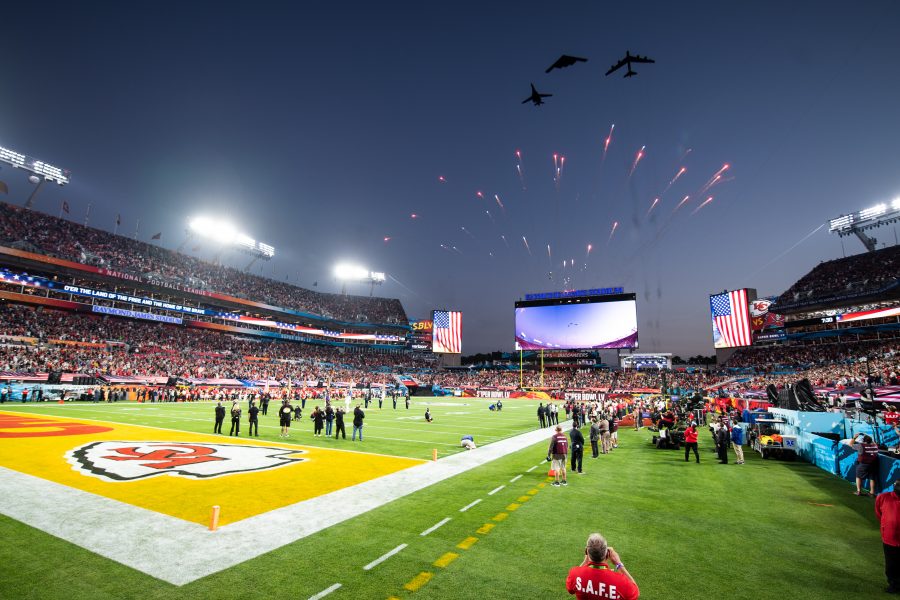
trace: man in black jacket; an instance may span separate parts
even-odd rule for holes
[[[239,435],[240,420],[241,414],[241,409],[239,404],[236,400],[233,404],[231,411],[231,426],[230,435]]]
[[[346,439],[344,420],[344,412],[342,408],[338,407],[335,412],[335,440],[340,436],[344,439]]]
[[[545,420],[546,415],[545,410],[542,403],[539,404],[537,411],[537,415],[539,420],[539,424],[540,428],[546,427],[546,418]]]
[[[365,415],[358,403],[354,410],[353,425],[352,441],[356,440],[357,431],[359,432],[360,442],[363,439],[362,434],[363,422]]]
[[[253,436],[255,431],[255,436],[258,437],[258,417],[259,409],[256,405],[255,401],[251,401],[250,406],[248,410],[249,420],[249,429],[248,436]]]
[[[583,435],[573,421],[573,427],[569,434],[572,448],[571,457],[571,470],[580,474],[582,474],[582,464],[584,444],[585,441]]]
[[[220,401],[215,408],[215,420],[214,433],[222,434],[222,427],[226,412],[225,408]]]
[[[724,424],[720,424],[716,436],[716,445],[719,459],[721,464],[728,464],[728,450],[730,441],[730,437],[728,429]]]

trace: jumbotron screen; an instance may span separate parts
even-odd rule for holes
[[[541,349],[599,349],[638,348],[638,332],[635,293],[611,295],[576,297],[546,300],[517,301],[515,307],[516,349],[532,350]]]

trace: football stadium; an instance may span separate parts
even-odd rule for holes
[[[630,36],[587,43],[594,6],[548,20],[523,6],[522,24],[457,6],[440,27],[400,9],[355,8],[394,35],[390,43],[336,9],[322,8],[314,26],[286,7],[283,18],[191,5],[174,20],[119,6],[99,19],[93,42],[61,45],[70,27],[89,22],[66,6],[47,26],[25,27],[38,14],[21,7],[10,16],[40,58],[55,50],[79,76],[52,81],[9,67],[24,102],[1,103],[0,145],[0,599],[21,599],[416,598],[876,598],[900,591],[900,355],[900,192],[894,144],[879,167],[839,170],[852,151],[813,147],[819,199],[795,199],[806,164],[787,153],[823,124],[827,110],[857,106],[817,70],[838,24],[851,30],[839,47],[896,58],[898,47],[884,24],[898,7],[875,2],[857,9],[822,9],[822,23],[808,27],[803,14],[788,14],[771,39],[785,44],[795,30],[810,73],[752,121],[713,107],[714,127],[685,100],[663,107],[658,98],[676,76],[697,87],[723,58],[702,57],[663,35],[669,25],[698,34],[702,12],[655,17],[620,60]],[[747,54],[740,34],[775,17],[757,5],[710,17],[708,25],[731,55]],[[763,57],[743,61],[712,93],[726,104]],[[766,114],[793,120],[773,146],[755,137]],[[397,109],[349,104],[353,93],[404,94]],[[504,43],[523,44],[514,76],[488,76],[510,56],[493,54]],[[897,92],[895,83],[877,82],[851,93],[864,104]],[[288,54],[316,56],[301,84],[276,76],[299,66]],[[855,139],[879,142],[891,128],[862,118]],[[474,108],[434,101],[473,84]],[[132,20],[143,18],[172,42],[160,51]],[[230,65],[257,89],[229,93]],[[531,84],[532,96],[501,92],[509,78]],[[72,99],[58,118],[37,95]],[[135,61],[120,80],[102,67]],[[348,57],[346,47],[371,43],[370,55]],[[380,63],[390,57],[413,74],[400,76]],[[293,98],[310,115],[297,116],[283,98]],[[475,75],[454,74],[487,56]],[[601,109],[578,95],[610,98]],[[95,93],[111,104],[102,108],[82,94]],[[478,49],[458,49],[462,36]],[[194,31],[208,17],[211,31]]]

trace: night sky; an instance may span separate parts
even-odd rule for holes
[[[712,354],[708,293],[752,286],[762,295],[779,294],[820,261],[842,256],[841,241],[824,227],[787,254],[783,253],[827,220],[900,195],[900,2],[708,2],[546,2],[535,3],[315,3],[286,10],[277,3],[18,3],[4,7],[0,62],[0,144],[72,171],[68,187],[44,186],[35,207],[56,215],[64,199],[80,223],[91,202],[90,225],[112,230],[118,212],[129,236],[139,218],[141,239],[163,232],[161,243],[173,249],[184,242],[187,220],[198,213],[227,216],[251,236],[276,246],[277,255],[262,274],[323,291],[340,291],[330,269],[343,259],[389,274],[378,294],[401,298],[410,317],[426,317],[434,307],[464,311],[463,353],[513,348],[513,303],[526,293],[619,285],[637,294],[641,350]],[[628,50],[657,59],[654,65],[635,65],[636,78],[603,75]],[[21,205],[31,189],[24,175],[4,167],[0,175],[11,187],[7,200]],[[545,75],[544,70],[563,52],[590,60]],[[553,96],[541,107],[521,104],[532,84]],[[701,196],[697,191],[727,162],[723,180]],[[555,182],[553,153],[566,157],[560,178]],[[885,229],[874,233],[880,242],[895,243],[895,231]],[[856,239],[846,238],[847,255],[864,250]],[[687,170],[664,195],[660,194],[683,165]],[[517,172],[516,149],[521,151],[525,190]],[[613,123],[616,129],[604,160],[604,142]],[[629,178],[636,154],[643,145],[646,153]],[[207,259],[215,252],[209,245],[198,253]]]

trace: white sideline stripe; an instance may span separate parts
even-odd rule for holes
[[[423,537],[433,532],[451,520],[450,518],[445,518],[440,521],[431,527],[419,534]]]
[[[549,432],[537,430],[437,460],[425,462],[394,473],[223,526],[214,534],[201,525],[0,467],[0,513],[100,555],[172,584],[180,586],[231,567],[355,517],[442,481],[546,440]]]
[[[498,492],[505,488],[505,485],[502,485],[494,489],[488,493],[489,496],[493,495]]]
[[[482,501],[480,498],[460,509],[459,512],[464,512],[473,507]]]
[[[512,483],[516,481],[522,477],[523,475],[521,474],[514,477],[510,480],[510,483]]]
[[[380,564],[392,556],[398,553],[407,547],[407,543],[403,543],[380,557],[371,562],[363,567],[363,570],[369,571],[376,566]]]
[[[336,590],[342,587],[342,584],[336,583],[331,586],[320,592],[310,597],[309,600],[319,600],[324,597]]]
[[[536,465],[528,469],[527,470],[526,472],[530,472],[537,468],[537,467],[541,465]]]

